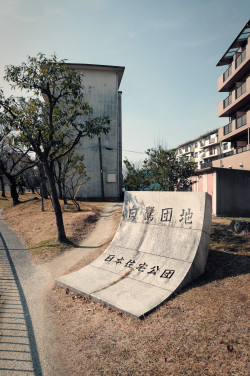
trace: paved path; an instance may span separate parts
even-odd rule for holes
[[[13,375],[42,375],[39,357],[33,329],[32,322],[24,292],[17,273],[13,259],[17,253],[23,257],[26,251],[19,239],[9,230],[0,218],[0,290],[2,295],[0,309],[0,376]]]
[[[1,218],[0,211],[0,294],[3,290],[3,295],[0,299],[4,301],[0,306],[0,376],[22,376],[26,375],[61,376],[60,365],[56,364],[54,354],[54,348],[47,338],[53,336],[52,328],[48,326],[49,318],[45,308],[45,303],[48,296],[48,292],[56,277],[60,275],[69,267],[73,265],[83,257],[90,254],[109,240],[116,230],[112,214],[114,209],[123,205],[115,203],[107,203],[99,221],[90,236],[82,242],[80,246],[69,251],[48,263],[41,265],[31,265],[29,254],[22,243]]]

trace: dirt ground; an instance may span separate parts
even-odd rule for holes
[[[104,305],[55,287],[48,294],[48,307],[51,320],[50,324],[56,329],[54,343],[58,348],[58,359],[62,366],[59,376],[97,375],[122,375],[201,376],[215,376],[219,375],[242,376],[249,376],[249,333],[248,329],[249,307],[249,275],[250,265],[249,261],[250,239],[246,236],[235,235],[227,229],[231,219],[213,218],[209,257],[205,273],[196,281],[163,305],[142,321],[125,315]],[[37,253],[34,262],[42,262],[48,257],[56,257],[59,253],[68,251],[57,246],[48,247],[40,242],[49,239],[49,245],[56,245],[56,236],[53,232],[54,225],[49,224],[50,211],[36,216],[38,202],[31,201],[4,212],[5,218],[22,238],[27,236],[26,241],[33,253]],[[87,204],[81,213],[65,213],[67,230],[74,242],[80,241],[80,232],[85,228],[85,237],[94,226],[93,220],[87,221],[88,216],[99,216],[101,206]],[[80,260],[73,269],[77,269],[86,265],[98,256],[108,245],[108,244]],[[47,230],[43,234],[43,238],[38,236],[45,222]],[[117,225],[121,217],[118,210],[114,218]],[[26,235],[31,226],[34,234]],[[16,218],[23,215],[21,224]]]
[[[3,212],[4,218],[14,230],[20,238],[24,240],[31,253],[33,262],[37,263],[48,262],[73,246],[79,244],[80,241],[85,238],[94,227],[96,222],[103,207],[101,203],[80,203],[81,207],[81,212],[77,211],[74,205],[70,202],[66,205],[62,205],[65,229],[68,239],[73,243],[69,245],[62,245],[57,242],[57,235],[55,217],[53,210],[51,200],[44,200],[44,204],[45,212],[41,211],[41,201],[38,195],[29,193],[19,197],[22,203]],[[0,206],[7,201],[0,198]],[[8,199],[9,206],[12,202]]]

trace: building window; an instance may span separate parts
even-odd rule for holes
[[[228,150],[228,143],[225,143],[223,146],[223,150]]]
[[[196,157],[194,158],[198,158],[198,152],[195,152],[194,156]]]

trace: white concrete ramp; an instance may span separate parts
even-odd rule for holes
[[[61,277],[57,279],[57,284],[80,294],[87,295],[97,300],[137,317],[143,317],[167,299],[176,291],[202,274],[205,268],[208,254],[211,222],[211,196],[206,193],[178,192],[126,192],[122,218],[116,234],[110,245],[102,255],[89,265],[78,271]]]

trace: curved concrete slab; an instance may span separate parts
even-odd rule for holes
[[[171,296],[176,291],[201,275],[204,271],[206,264],[209,247],[212,208],[211,201],[211,196],[206,193],[178,192],[126,192],[121,222],[115,236],[110,245],[100,257],[86,267],[78,271],[61,277],[57,279],[57,284],[80,294],[87,295],[97,300],[137,317],[143,317]]]

